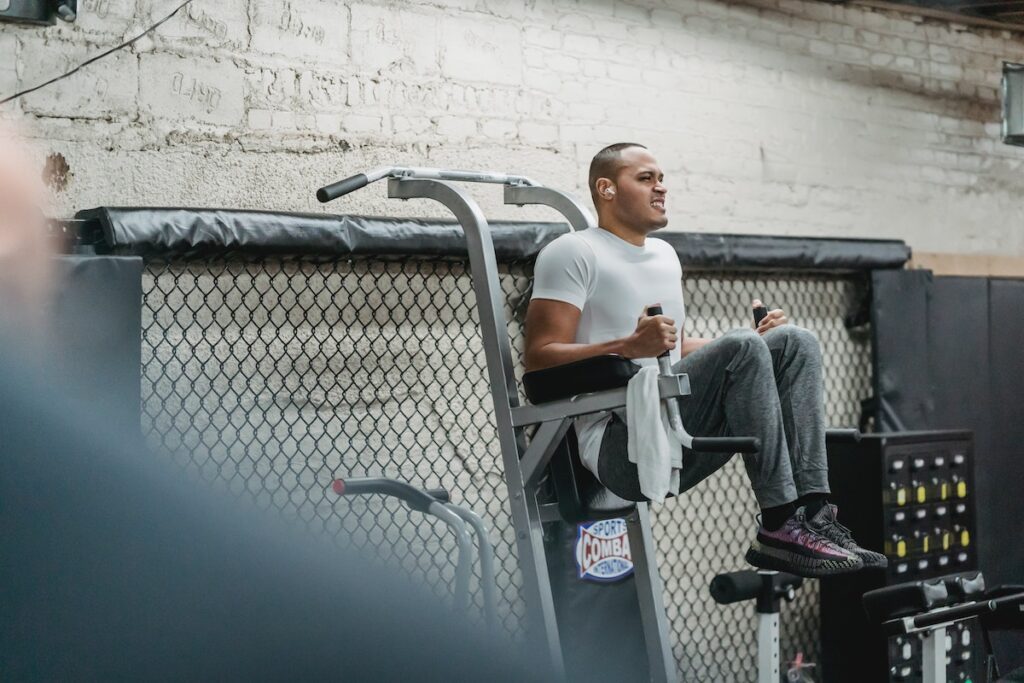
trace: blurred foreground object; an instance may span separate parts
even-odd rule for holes
[[[473,626],[386,571],[290,527],[266,513],[223,498],[144,450],[136,437],[110,429],[107,415],[84,412],[81,400],[65,400],[68,389],[0,360],[0,548],[0,679],[13,681],[54,680],[321,680],[374,681],[545,680],[535,672],[525,672],[517,647],[473,632]]]
[[[50,291],[52,268],[52,252],[43,208],[45,204],[46,194],[41,176],[35,172],[28,149],[11,126],[0,122],[0,335],[7,337],[14,335],[30,340],[42,334],[43,313]]]

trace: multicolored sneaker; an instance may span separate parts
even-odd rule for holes
[[[837,506],[833,504],[825,504],[808,522],[809,527],[842,548],[857,555],[863,561],[865,568],[883,569],[888,566],[887,558],[882,554],[860,547],[853,538],[850,530],[837,521]]]
[[[786,572],[807,578],[828,576],[856,571],[863,568],[864,564],[859,556],[841,547],[810,527],[806,518],[805,507],[800,507],[778,530],[770,531],[760,525],[755,539],[746,553],[746,561],[759,568]]]

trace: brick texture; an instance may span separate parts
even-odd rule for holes
[[[3,107],[0,115],[22,118],[45,152],[61,152],[71,165],[72,181],[56,200],[61,213],[101,204],[195,205],[319,211],[312,190],[329,180],[383,164],[479,167],[521,173],[583,195],[589,157],[604,144],[625,139],[648,143],[666,169],[672,230],[902,238],[919,250],[1024,255],[1024,151],[999,142],[1001,62],[1024,60],[1022,35],[855,6],[800,0],[636,0],[498,2],[481,0],[380,0],[344,3],[327,0],[226,0],[195,3],[146,39],[52,86]],[[78,23],[43,29],[0,24],[0,50],[9,58],[0,65],[0,97],[47,78],[156,21],[168,8],[150,0],[83,0]],[[439,215],[438,207],[387,202],[378,187],[328,207],[331,211]],[[550,217],[548,213],[502,206],[499,193],[480,188],[476,191],[489,216]]]

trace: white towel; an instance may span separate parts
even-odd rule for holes
[[[627,394],[628,459],[637,466],[641,493],[651,501],[663,503],[668,493],[678,493],[682,456],[682,447],[669,426],[666,409],[659,397],[657,381],[659,372],[656,366],[644,366],[628,383]]]

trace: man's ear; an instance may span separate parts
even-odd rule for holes
[[[599,178],[596,183],[597,195],[602,198],[608,200],[612,199],[615,195],[615,185],[609,178]]]

